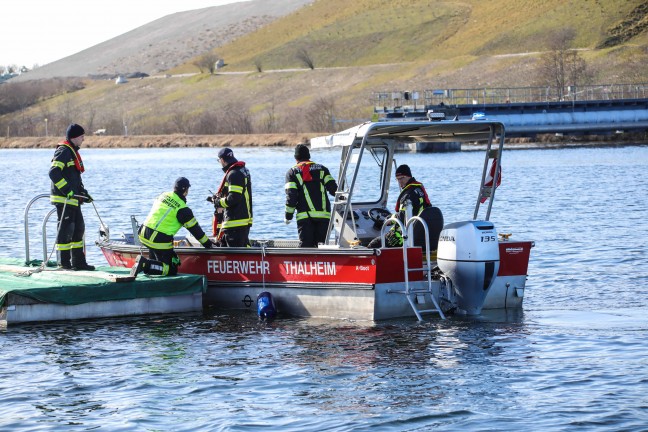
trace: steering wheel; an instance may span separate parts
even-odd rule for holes
[[[371,208],[368,212],[370,219],[381,226],[385,221],[387,219],[391,216],[391,213],[387,210],[383,208],[375,207],[376,208]]]

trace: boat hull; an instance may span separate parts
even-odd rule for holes
[[[410,269],[406,276],[403,249],[356,249],[322,248],[318,249],[280,248],[224,248],[204,249],[192,247],[180,247],[175,249],[181,261],[180,272],[205,275],[208,282],[207,292],[203,296],[203,306],[230,309],[247,309],[256,310],[256,298],[261,292],[268,291],[273,295],[278,312],[296,316],[324,317],[365,320],[378,320],[416,316],[405,295],[398,292],[404,290],[406,277],[410,290],[429,291],[428,282],[424,277],[421,248],[407,248],[407,265]],[[110,265],[131,267],[140,253],[139,247],[118,242],[104,242],[98,244]],[[420,302],[429,305],[433,302],[429,293],[420,296]],[[439,281],[432,281],[432,285],[439,286]]]
[[[416,317],[415,309],[426,312],[434,310],[434,303],[451,296],[444,291],[446,285],[439,279],[428,280],[423,264],[423,255],[419,247],[406,248],[406,256],[401,248],[388,249],[346,248],[223,248],[205,249],[198,247],[177,247],[176,252],[181,260],[180,272],[207,276],[208,289],[203,295],[203,307],[256,311],[256,297],[263,292],[271,292],[278,312],[293,316],[316,317],[361,320],[379,320]],[[486,297],[483,309],[520,308],[522,303],[531,242],[502,242],[500,246],[502,265]],[[122,241],[106,241],[98,243],[110,266],[131,267],[141,252],[139,247]]]

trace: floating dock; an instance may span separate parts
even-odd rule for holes
[[[34,267],[26,266],[19,259],[0,258],[0,327],[18,323],[54,321],[154,314],[190,312],[202,310],[202,298],[207,286],[204,276],[184,274],[170,277],[151,277],[141,274],[136,278],[129,276],[130,269],[119,267],[99,267],[94,271],[84,271],[62,270],[55,267]]]

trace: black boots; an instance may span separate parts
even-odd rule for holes
[[[131,269],[130,274],[131,277],[135,277],[139,274],[138,273],[142,271],[146,265],[148,261],[146,258],[141,255],[137,257],[134,265]]]
[[[72,269],[71,262],[71,254],[70,250],[59,250],[58,253],[58,268],[68,270]]]
[[[81,271],[81,270],[92,271],[96,270],[94,266],[87,264],[85,255],[83,249],[79,248],[76,248],[71,250],[71,256],[72,270]]]
[[[142,272],[150,276],[154,276],[167,275],[168,271],[168,265],[164,264],[163,262],[146,258],[140,255],[136,259],[134,264],[130,271],[130,276],[135,277],[141,272]],[[165,272],[165,265],[167,269]]]

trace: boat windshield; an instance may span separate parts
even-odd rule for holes
[[[381,202],[383,196],[389,152],[387,146],[370,146],[365,148],[359,165],[360,147],[353,147],[348,167],[344,181],[346,185],[351,185],[353,181],[353,176],[358,168],[357,175],[352,193],[352,202],[355,204],[361,204],[376,205]]]

